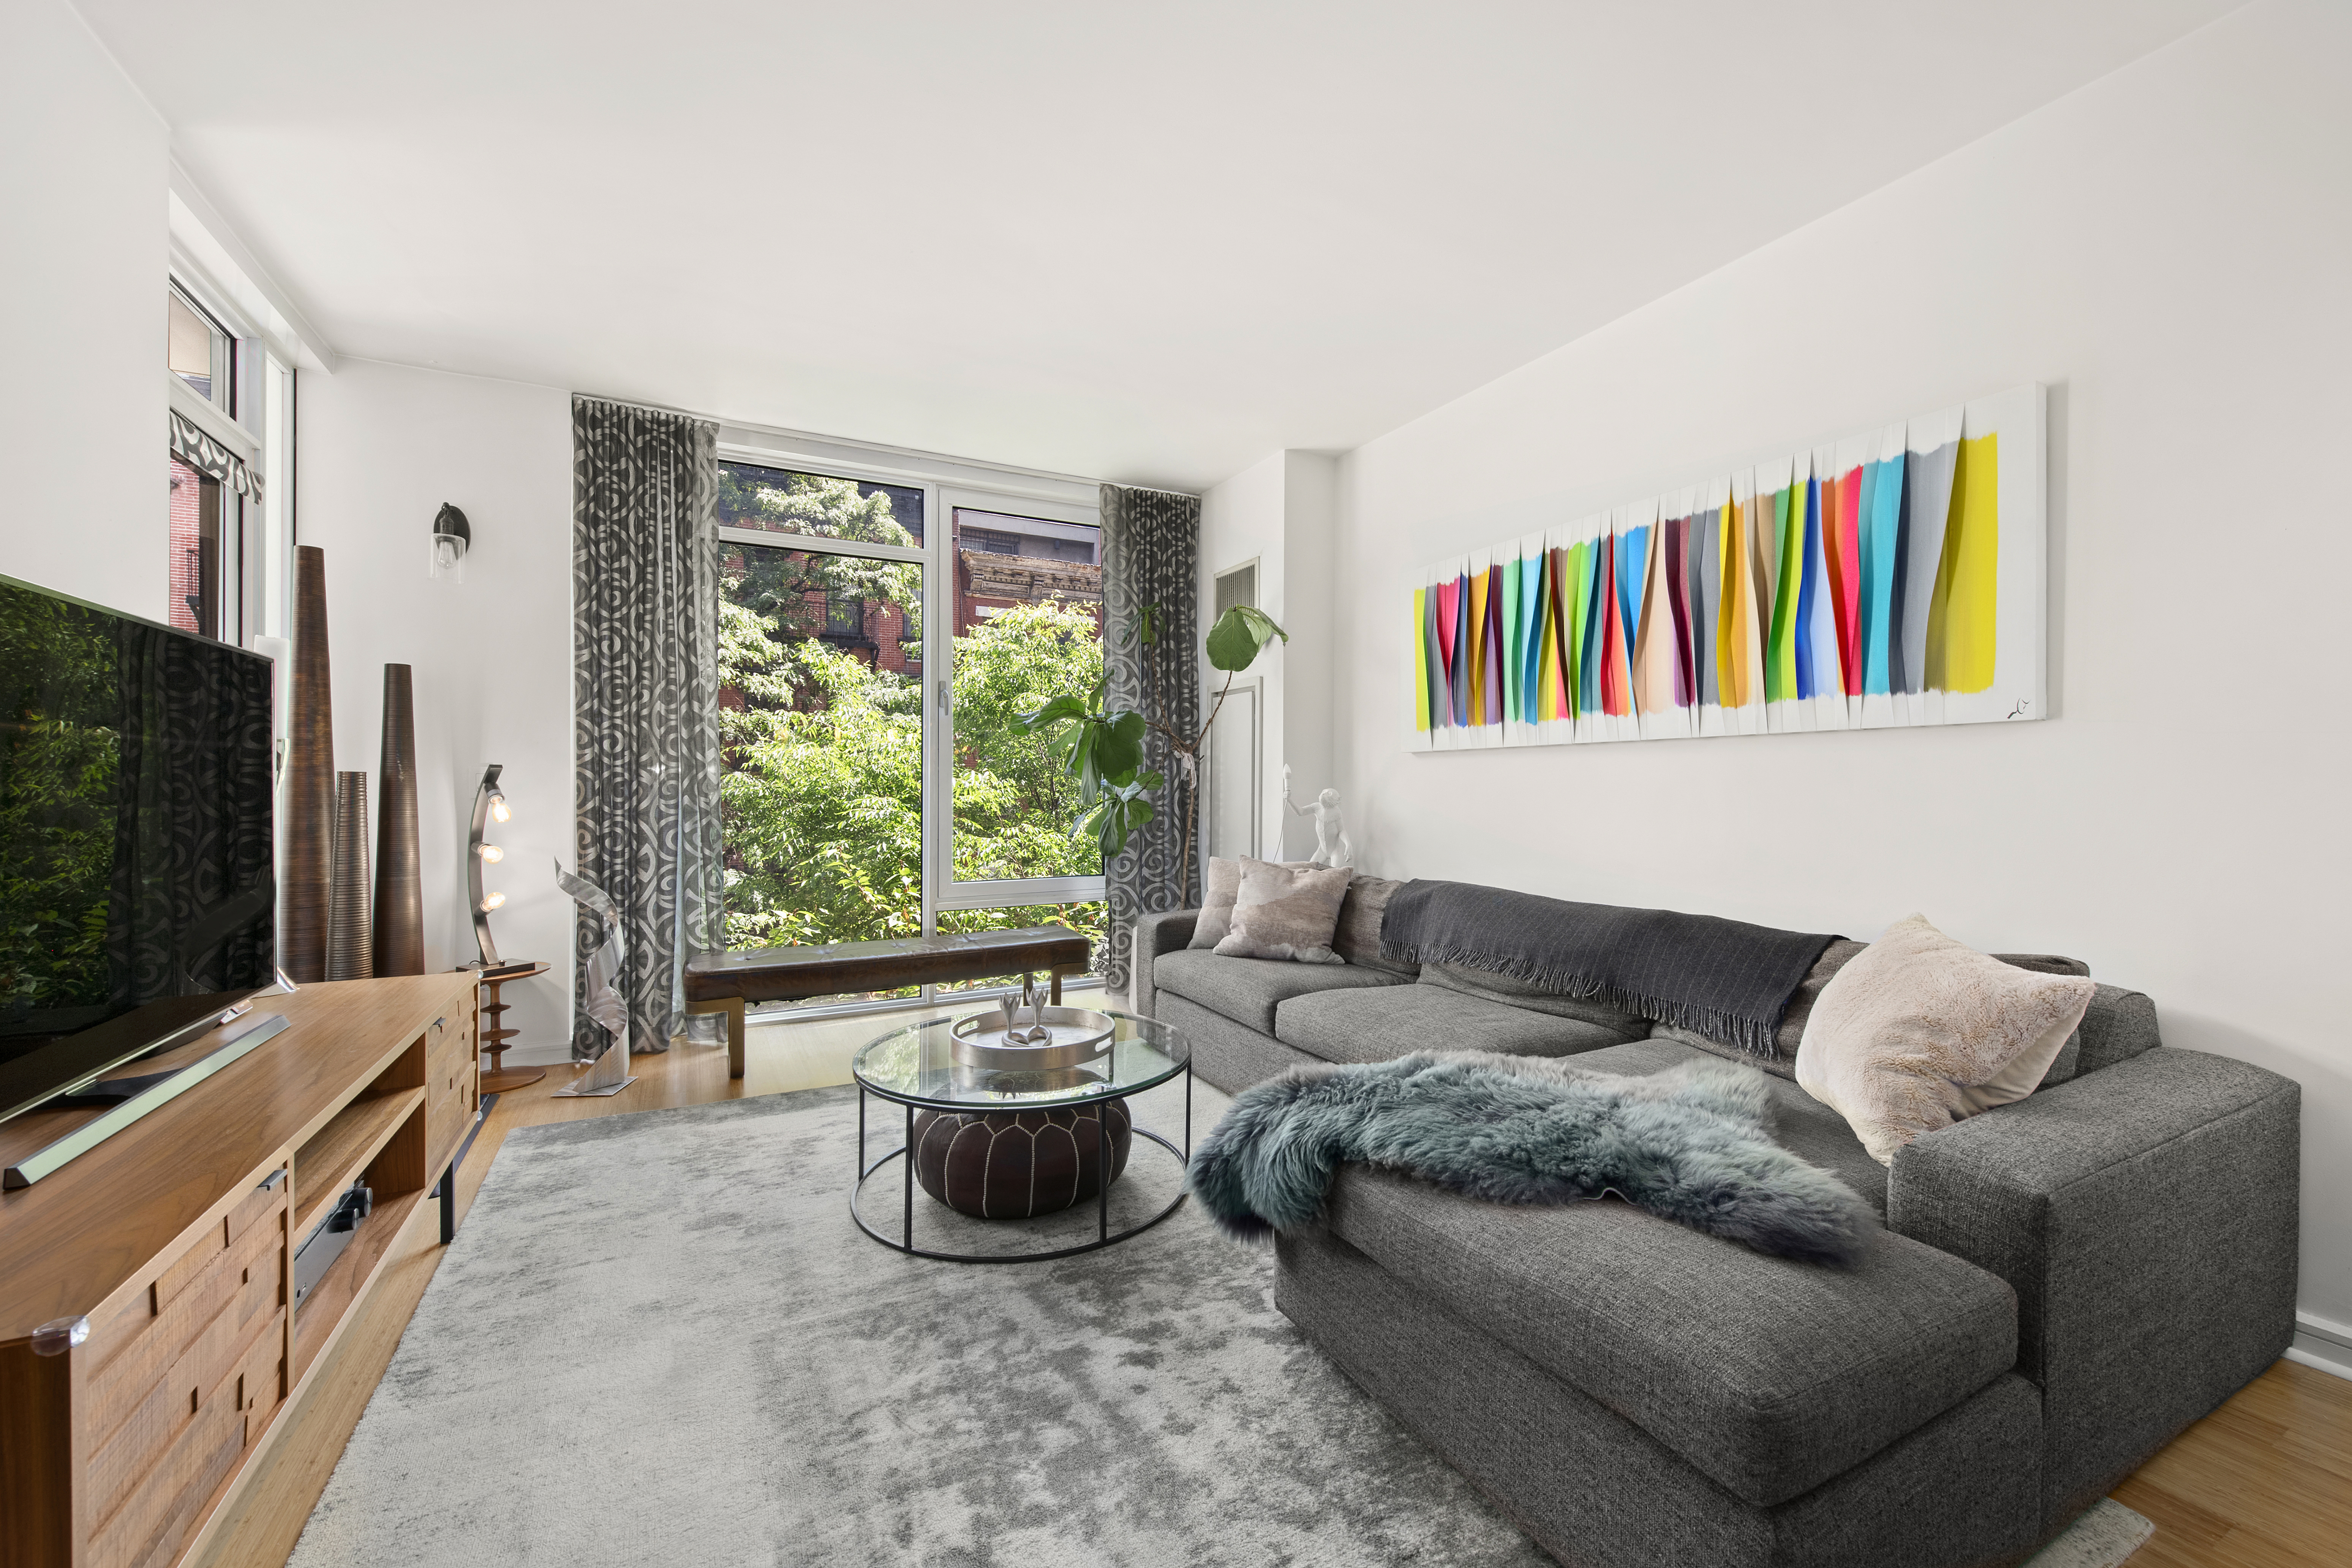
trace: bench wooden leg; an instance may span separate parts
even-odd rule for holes
[[[727,1017],[730,1079],[738,1079],[744,1078],[746,1053],[745,1034],[746,1021],[744,999],[739,997],[725,997],[688,1003],[686,1011],[691,1015],[723,1013]]]
[[[1059,969],[1054,969],[1050,975],[1050,1005],[1059,1006],[1062,1003],[1062,974]]]

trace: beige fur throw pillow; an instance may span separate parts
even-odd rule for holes
[[[1240,862],[1242,875],[1229,933],[1213,947],[1220,955],[1328,963],[1345,962],[1330,945],[1352,874],[1346,868],[1284,865],[1244,858]]]
[[[2096,987],[2089,978],[2033,973],[1974,951],[1938,931],[1922,916],[1913,914],[1851,959],[1824,986],[1805,1027],[1795,1066],[1796,1080],[1810,1095],[1843,1114],[1873,1157],[1890,1165],[1898,1151],[1918,1135],[2032,1094],[2081,1020]]]

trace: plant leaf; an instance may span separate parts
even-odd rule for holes
[[[1287,635],[1273,619],[1254,606],[1237,605],[1225,612],[1211,629],[1205,640],[1205,651],[1213,668],[1235,673],[1247,669],[1267,642],[1278,637],[1286,642]]]

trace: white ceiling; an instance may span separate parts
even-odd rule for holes
[[[2233,9],[2237,0],[1851,0],[1400,4],[847,3],[410,0],[390,6],[250,0],[77,0],[97,32],[174,128],[174,153],[247,244],[341,353],[525,380],[770,424],[1122,481],[1197,489],[1280,447],[1345,449],[1394,427]]]

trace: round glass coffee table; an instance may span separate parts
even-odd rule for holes
[[[911,1255],[960,1262],[1036,1262],[1095,1250],[1141,1234],[1182,1205],[1183,1190],[1156,1212],[1115,1232],[1110,1227],[1110,1192],[1125,1165],[1114,1163],[1113,1138],[1130,1130],[1135,1152],[1150,1143],[1175,1159],[1180,1171],[1189,1167],[1192,1112],[1191,1046],[1180,1029],[1153,1019],[1105,1010],[1116,1026],[1110,1053],[1087,1066],[1036,1072],[973,1068],[952,1059],[949,1018],[938,1018],[892,1030],[858,1050],[851,1066],[860,1094],[856,1180],[848,1195],[851,1216],[861,1231],[882,1244]],[[974,1254],[935,1250],[915,1245],[913,1223],[918,1111],[965,1118],[1013,1119],[1057,1126],[1071,1142],[1091,1134],[1094,1156],[1096,1234],[1084,1243],[1027,1252]],[[1112,1106],[1181,1076],[1184,1079],[1183,1147],[1135,1122],[1123,1105],[1114,1116]],[[907,1163],[898,1237],[876,1229],[859,1211],[858,1197],[871,1177],[895,1159]],[[866,1157],[868,1095],[905,1107],[903,1142],[869,1163]]]

